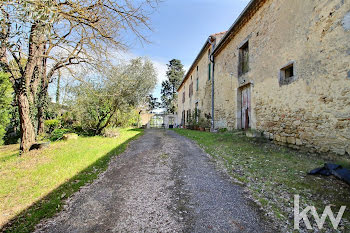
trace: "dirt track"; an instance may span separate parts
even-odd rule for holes
[[[196,144],[172,131],[160,130],[146,130],[145,135],[132,142],[124,153],[112,160],[107,171],[103,174],[92,184],[83,188],[68,201],[65,209],[55,217],[38,225],[37,232],[272,232],[260,218],[257,210],[249,205],[240,186],[234,184],[222,172],[218,171],[208,157]]]

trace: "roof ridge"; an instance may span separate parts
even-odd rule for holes
[[[215,35],[225,34],[227,31],[228,30],[220,32],[212,34],[210,35],[212,36],[217,36]]]

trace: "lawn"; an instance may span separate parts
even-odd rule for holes
[[[11,232],[28,232],[32,231],[34,226],[43,218],[49,217],[55,214],[62,207],[63,201],[74,193],[83,185],[91,182],[103,171],[107,168],[109,160],[114,156],[124,151],[128,141],[142,134],[142,130],[132,129],[121,129],[119,138],[89,137],[80,137],[76,140],[64,141],[59,141],[51,144],[49,148],[45,149],[32,151],[19,157],[18,154],[18,145],[2,146],[0,149],[0,226],[3,226],[11,220],[11,224],[6,224],[6,231]]]
[[[292,231],[293,227],[293,219],[294,195],[300,194],[300,208],[304,209],[307,205],[311,205],[315,206],[320,217],[326,205],[331,205],[335,216],[342,205],[348,206],[341,222],[338,228],[341,232],[350,232],[350,186],[333,177],[313,176],[307,174],[307,172],[315,168],[320,167],[326,162],[331,161],[350,169],[350,162],[349,158],[335,157],[332,159],[317,155],[311,155],[290,149],[285,147],[277,146],[266,140],[261,138],[248,138],[243,135],[241,131],[221,133],[214,133],[195,131],[180,129],[174,129],[176,132],[193,140],[217,161],[224,166],[227,172],[238,182],[248,189],[250,194],[259,204],[264,209],[266,214],[271,216],[279,227],[285,231]],[[324,227],[331,229],[328,221]],[[311,223],[312,218],[309,217]]]

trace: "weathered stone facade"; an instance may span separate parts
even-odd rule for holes
[[[224,47],[215,54],[215,117],[216,127],[239,128],[240,114],[239,104],[240,100],[240,89],[244,86],[249,86],[251,93],[251,128],[256,129],[263,132],[265,136],[281,144],[287,144],[293,147],[299,147],[303,145],[312,151],[329,152],[340,154],[350,153],[350,82],[348,75],[350,68],[350,32],[347,28],[346,18],[350,11],[350,2],[342,0],[329,1],[325,0],[313,1],[304,1],[300,0],[288,1],[269,0],[265,2]],[[249,40],[249,71],[238,78],[238,56],[240,44]],[[279,86],[280,70],[287,64],[293,64],[294,68],[293,82]]]
[[[350,154],[350,0],[317,0],[313,1],[297,0],[259,0],[251,2],[250,6],[229,30],[213,52],[215,61],[214,82],[214,90],[215,128],[244,129],[242,119],[245,111],[245,120],[249,120],[249,127],[260,131],[268,138],[273,140],[277,143],[297,148],[303,147],[311,151],[336,153],[341,155]],[[241,51],[244,45],[249,44],[249,70],[243,74],[239,75]],[[249,104],[246,104],[242,93],[248,93]],[[248,106],[246,110],[242,110],[243,105]],[[291,76],[287,81],[281,79]],[[211,100],[206,100],[211,107]]]
[[[209,72],[212,72],[212,68],[208,68],[212,66],[209,59],[209,56],[213,48],[214,47],[207,40],[197,58],[190,68],[188,72],[187,72],[183,81],[178,89],[177,123],[179,125],[186,125],[186,121],[187,117],[189,111],[193,112],[196,107],[201,111],[201,115],[203,118],[205,114],[211,114],[211,97],[212,89],[211,79],[209,79]],[[218,33],[216,34],[212,34],[210,38],[214,44],[218,42],[222,37],[225,33]],[[190,89],[191,83],[193,91],[191,96],[190,94]],[[198,89],[197,86],[197,78],[198,80]],[[183,98],[184,93],[185,93],[185,97]]]

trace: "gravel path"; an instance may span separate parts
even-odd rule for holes
[[[146,130],[145,135],[132,142],[124,153],[112,160],[108,169],[93,183],[83,188],[68,200],[65,209],[55,217],[39,224],[35,232],[272,232],[261,219],[258,212],[244,197],[243,188],[232,183],[230,179],[217,170],[209,158],[196,144],[172,131],[162,130]]]

